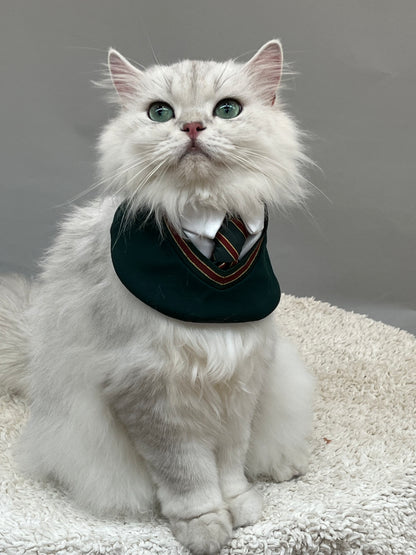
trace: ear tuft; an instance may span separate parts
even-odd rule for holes
[[[136,97],[142,74],[140,70],[134,66],[123,56],[116,50],[110,47],[108,54],[108,69],[114,86],[123,104],[133,101]]]
[[[283,64],[283,53],[281,44],[279,40],[275,39],[266,43],[245,65],[245,70],[248,74],[254,86],[258,91],[264,102],[270,105],[274,104],[276,96],[276,92],[281,79]]]

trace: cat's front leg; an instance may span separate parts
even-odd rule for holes
[[[251,381],[251,393],[247,394],[242,392],[237,395],[238,401],[229,414],[227,421],[224,425],[224,429],[217,452],[217,459],[221,491],[232,515],[234,528],[253,524],[261,517],[263,506],[263,497],[247,479],[245,473],[245,461],[249,443],[251,426],[258,389],[260,388],[262,377],[259,370],[255,379]],[[233,405],[232,400],[229,405]]]
[[[243,445],[235,443],[234,439],[231,439],[229,444],[221,446],[218,452],[218,463],[220,482],[220,486],[225,500],[232,515],[233,527],[238,527],[253,524],[259,519],[262,513],[263,505],[263,497],[247,479],[244,473],[244,464],[247,447]]]
[[[305,367],[297,352],[296,348],[287,339],[279,338],[277,343],[276,356],[265,374],[262,391],[259,396],[253,420],[249,449],[247,454],[246,469],[250,477],[263,476],[268,476],[277,481],[283,481],[305,473],[308,467],[309,451],[308,439],[312,426],[312,412],[314,380]]]
[[[232,520],[228,507],[224,502],[219,485],[216,461],[213,450],[201,444],[185,440],[174,455],[167,453],[168,463],[170,467],[168,472],[155,462],[153,469],[154,476],[158,483],[158,497],[160,501],[163,514],[168,517],[174,534],[180,542],[188,547],[194,554],[214,554],[219,552],[221,548],[230,538],[232,531]]]
[[[155,482],[162,512],[169,520],[173,531],[178,540],[196,554],[213,554],[218,552],[223,544],[227,542],[231,535],[232,527],[231,517],[220,490],[215,456],[212,449],[201,442],[186,438],[168,434],[151,445],[147,444],[143,450],[143,442],[140,440],[140,446],[148,462]]]
[[[195,554],[217,554],[232,535],[232,522],[230,513],[224,501],[220,486],[213,438],[210,439],[209,431],[203,434],[194,433],[181,419],[176,410],[171,409],[166,399],[147,398],[146,392],[142,390],[133,400],[131,392],[113,398],[112,405],[115,412],[124,425],[137,450],[146,461],[156,487],[162,514],[168,518],[175,536],[178,540]]]

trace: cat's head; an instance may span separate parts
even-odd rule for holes
[[[265,203],[269,206],[284,207],[303,198],[306,192],[299,168],[306,159],[301,149],[298,131],[293,121],[283,109],[278,93],[282,73],[283,59],[280,41],[274,40],[267,43],[246,63],[185,60],[169,66],[153,66],[143,71],[135,67],[115,50],[109,50],[108,66],[115,97],[120,108],[118,114],[105,128],[99,142],[101,176],[111,189],[129,201],[132,210],[145,207],[152,210],[159,216],[167,214],[173,222],[177,221],[184,206],[190,203],[209,206],[244,215],[250,213],[254,204]]]

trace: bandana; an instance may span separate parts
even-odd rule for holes
[[[166,219],[160,229],[152,216],[140,212],[126,224],[126,208],[123,203],[117,208],[111,228],[111,256],[114,269],[121,282],[138,299],[154,309],[170,317],[185,321],[201,323],[232,323],[254,321],[264,318],[276,308],[280,299],[280,287],[271,265],[266,246],[267,240],[267,216],[259,240],[237,263],[228,269],[222,269],[200,252],[191,241],[183,238]]]

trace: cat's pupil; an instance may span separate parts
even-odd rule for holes
[[[155,102],[150,105],[148,111],[148,115],[151,120],[158,122],[164,122],[168,121],[174,117],[174,113],[173,109],[169,104],[162,102]]]
[[[229,119],[237,117],[241,113],[242,109],[242,105],[238,101],[234,99],[223,99],[215,105],[214,114],[216,116],[225,119]]]

